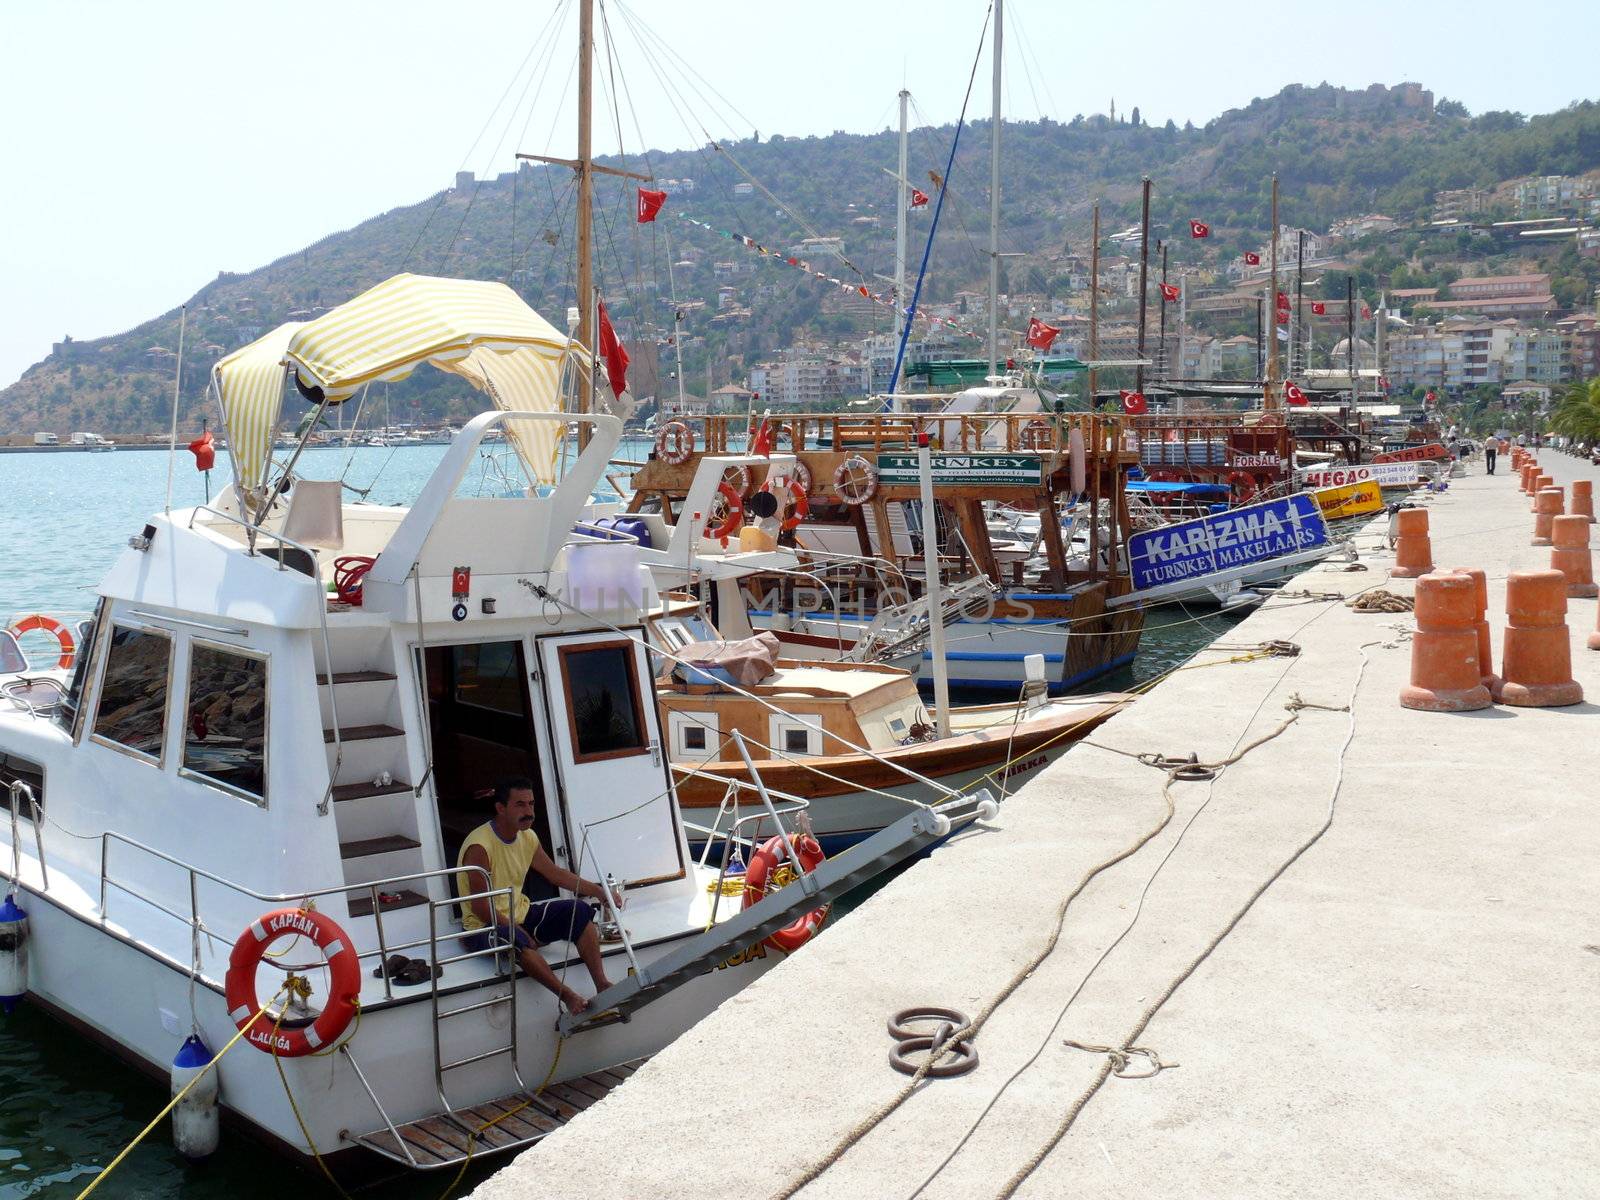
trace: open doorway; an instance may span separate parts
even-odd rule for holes
[[[525,776],[533,782],[536,800],[534,831],[547,851],[551,844],[550,819],[541,777],[523,645],[520,639],[447,646],[428,646],[425,651],[429,719],[434,758],[433,773],[443,849],[448,863],[455,864],[464,838],[493,815],[492,792],[497,781],[508,776]],[[556,894],[543,878],[531,872],[522,887],[530,899],[539,900]]]

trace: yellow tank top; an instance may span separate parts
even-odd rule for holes
[[[486,853],[493,888],[514,888],[511,900],[511,913],[508,919],[506,897],[496,897],[494,901],[498,917],[514,925],[520,924],[530,907],[529,899],[522,890],[523,881],[540,847],[539,837],[531,830],[521,830],[513,842],[505,842],[490,823],[486,823],[471,832],[463,842],[458,857],[458,867],[465,866],[465,855],[469,847],[478,846]],[[465,895],[488,890],[481,886],[481,877],[462,871],[457,878],[457,895]],[[470,904],[464,903],[460,905],[464,929],[469,931],[483,927],[483,923],[473,911]]]

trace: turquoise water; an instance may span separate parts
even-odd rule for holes
[[[110,1160],[167,1101],[168,1092],[25,1005],[9,1018],[0,1017],[0,1200],[75,1197],[101,1165]],[[126,542],[166,500],[168,457],[164,452],[122,450],[109,453],[62,452],[0,454],[0,614],[90,609],[94,587]],[[165,1126],[153,1133],[95,1196],[158,1200],[229,1200],[242,1197],[331,1196],[333,1192],[319,1176],[301,1175],[244,1137],[225,1131],[220,1152],[208,1166],[191,1167],[175,1155]],[[409,503],[446,450],[441,445],[307,450],[299,467],[307,478],[343,478],[379,503]],[[1133,668],[1106,685],[1123,688],[1179,664],[1237,620],[1165,607],[1149,614],[1149,631]],[[422,1200],[440,1196],[448,1178],[416,1177],[369,1185],[355,1194]],[[506,487],[504,452],[475,462],[463,482],[462,492],[499,495]],[[204,501],[206,482],[183,453],[173,470],[173,505],[180,508]],[[227,460],[220,456],[210,479],[213,497],[226,477]],[[492,1164],[469,1172],[462,1191],[493,1170]],[[643,443],[623,446],[623,457],[643,457]]]

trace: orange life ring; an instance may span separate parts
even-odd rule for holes
[[[746,871],[743,907],[748,908],[766,896],[768,879],[781,862],[786,862],[782,837],[772,836],[752,856]],[[830,905],[823,905],[804,914],[791,924],[775,932],[765,940],[768,945],[787,954],[799,949],[815,935],[827,917]],[[819,843],[809,834],[791,839],[797,858],[806,873],[812,872],[826,857]]]
[[[1181,482],[1179,472],[1168,470],[1146,471],[1145,476],[1148,481],[1154,483]]]
[[[1022,429],[1019,438],[1022,448],[1032,450],[1042,450],[1053,448],[1055,442],[1054,429],[1050,422],[1042,418],[1036,418],[1027,423]]]
[[[790,496],[791,514],[780,522],[780,529],[785,532],[795,529],[809,514],[809,502],[806,490],[797,478],[790,477],[787,482],[787,488]],[[762,484],[761,492],[772,494],[772,478]]]
[[[53,634],[59,642],[61,652],[56,665],[62,669],[69,669],[73,664],[76,652],[76,643],[69,629],[54,618],[47,615],[35,613],[25,617],[9,627],[9,632],[20,639],[22,634],[36,630],[42,630]]]
[[[736,534],[743,524],[744,515],[743,497],[726,481],[719,483],[717,492],[726,502],[727,512],[718,525],[714,511],[708,520],[706,530],[706,536],[724,541]]]
[[[861,455],[852,454],[838,465],[833,475],[833,489],[843,502],[853,507],[865,504],[875,496],[879,487],[879,477],[875,466]]]
[[[263,1018],[250,1028],[244,1039],[276,1057],[303,1057],[331,1044],[346,1030],[356,1013],[361,984],[359,959],[352,942],[335,921],[318,911],[287,908],[266,913],[246,928],[233,946],[225,978],[226,1009],[238,1028],[244,1029],[262,1006],[255,987],[256,971],[270,945],[286,936],[303,936],[314,942],[326,957],[330,973],[329,993],[325,1007],[312,1023],[290,1029]]]
[[[790,479],[798,482],[802,488],[808,493],[812,490],[813,482],[813,475],[810,469],[804,461],[796,458],[791,470]]]
[[[1231,471],[1228,477],[1228,483],[1235,496],[1235,503],[1242,504],[1249,502],[1255,495],[1258,489],[1256,478],[1247,472],[1240,470]]]
[[[688,461],[694,451],[694,435],[689,426],[679,421],[670,421],[661,427],[656,434],[654,443],[657,459],[669,465],[676,466]]]

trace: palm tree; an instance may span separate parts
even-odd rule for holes
[[[1570,438],[1575,442],[1592,445],[1600,441],[1600,377],[1584,383],[1573,383],[1552,413],[1550,425],[1553,430]]]

